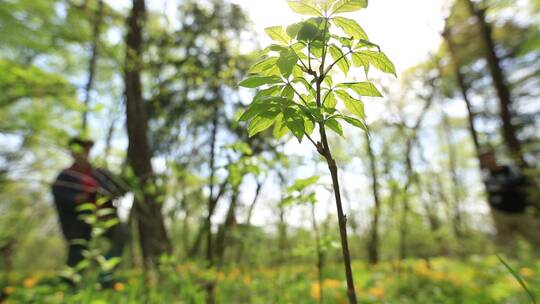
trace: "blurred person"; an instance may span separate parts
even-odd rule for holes
[[[482,152],[480,156],[480,160],[487,192],[493,218],[497,233],[497,241],[498,245],[510,254],[515,256],[514,243],[518,234],[519,234],[533,246],[537,252],[540,252],[540,220],[531,214],[529,210],[532,205],[529,200],[528,191],[530,184],[526,176],[516,167],[505,165],[500,165],[493,150],[489,149]]]
[[[76,137],[69,140],[69,150],[73,159],[72,165],[61,171],[53,185],[52,190],[62,232],[64,237],[68,244],[67,265],[72,269],[84,259],[83,251],[87,249],[85,245],[75,241],[76,239],[88,241],[91,239],[92,226],[79,217],[83,212],[78,211],[77,207],[86,203],[95,204],[98,209],[108,208],[112,210],[107,216],[99,217],[98,221],[103,221],[118,217],[116,208],[113,204],[113,200],[125,194],[128,190],[119,180],[106,170],[93,167],[89,160],[89,154],[94,142],[80,137]],[[121,257],[127,236],[126,226],[120,222],[107,230],[105,236],[110,242],[110,249],[105,258]],[[101,286],[108,287],[113,284],[112,277],[112,272],[99,274]],[[106,202],[102,204],[97,203],[99,197],[105,197]],[[74,285],[73,280],[65,278],[70,285]]]

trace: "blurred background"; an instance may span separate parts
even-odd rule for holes
[[[249,139],[245,125],[236,120],[252,99],[255,91],[237,87],[251,65],[259,59],[257,52],[272,42],[264,33],[265,27],[290,24],[303,18],[289,10],[286,0],[146,0],[134,0],[0,0],[0,274],[0,287],[29,276],[46,276],[64,267],[66,251],[50,189],[59,172],[71,164],[68,139],[81,135],[96,142],[90,154],[94,166],[106,168],[130,185],[131,192],[116,201],[120,218],[137,236],[132,239],[124,255],[124,269],[139,269],[149,253],[139,248],[145,238],[137,219],[133,201],[152,201],[147,236],[162,243],[151,255],[159,255],[169,248],[170,258],[179,263],[217,258],[226,266],[281,267],[297,263],[310,265],[323,250],[330,270],[340,260],[339,238],[331,180],[325,163],[309,144],[287,136],[277,141],[269,130]],[[370,290],[374,301],[390,294],[405,295],[412,281],[377,284],[394,275],[393,261],[438,261],[451,272],[465,266],[478,273],[501,266],[492,254],[503,252],[535,287],[540,281],[536,249],[540,248],[540,131],[540,0],[416,0],[412,1],[376,0],[364,10],[350,14],[395,64],[398,78],[372,71],[369,78],[383,91],[384,98],[363,98],[370,135],[345,126],[345,140],[332,133],[330,140],[339,167],[352,256],[360,283],[358,289]],[[488,191],[496,178],[494,168],[508,168],[525,182],[519,191],[526,194],[527,207],[509,212],[496,206]],[[314,205],[290,201],[291,184],[314,175],[321,177],[311,188],[316,198]],[[499,290],[506,270],[500,269],[477,288]],[[506,294],[486,294],[486,304],[492,299],[509,301],[522,288],[514,284]],[[459,278],[454,293],[466,300],[465,286],[470,278]],[[378,263],[386,266],[374,279],[364,267]],[[326,277],[343,281],[340,268],[336,266]],[[363,79],[362,69],[351,69],[350,80]],[[146,13],[145,23],[130,22],[130,16]],[[312,279],[304,278],[306,291],[313,293]],[[144,189],[137,186],[143,176],[151,176]],[[280,287],[285,295],[292,276]],[[492,167],[487,157],[495,157],[497,165]],[[244,301],[233,297],[223,303]],[[450,297],[437,281],[444,297]]]

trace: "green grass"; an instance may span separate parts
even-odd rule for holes
[[[318,296],[322,286],[324,297],[324,303],[346,303],[345,291],[346,287],[339,263],[327,266],[324,273],[325,279],[321,287],[317,282],[315,267],[306,264],[277,267],[230,267],[222,271],[206,270],[194,262],[163,267],[159,281],[149,282],[140,270],[126,270],[118,272],[118,278],[122,283],[110,290],[97,290],[91,280],[84,281],[79,289],[70,291],[67,287],[52,283],[53,274],[38,274],[14,281],[3,289],[9,293],[6,303],[204,303],[206,293],[205,288],[208,282],[216,282],[215,295],[216,303],[319,303]],[[400,264],[387,262],[372,268],[359,261],[353,263],[359,303],[436,303],[455,304],[468,303],[472,304],[525,303],[534,299],[533,293],[538,291],[540,284],[540,260],[520,265],[512,261],[513,268],[506,268],[508,262],[499,260],[497,256],[473,257],[465,261],[460,261],[438,258],[430,260],[410,260]]]

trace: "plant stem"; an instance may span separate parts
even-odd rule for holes
[[[322,145],[318,151],[326,160],[332,179],[333,188],[335,196],[340,234],[343,259],[345,269],[347,285],[347,293],[350,304],[357,304],[353,277],[347,236],[346,219],[342,206],[337,167],[335,160],[333,159],[326,135],[324,123],[319,123],[319,128]],[[317,105],[321,107],[321,85],[323,77],[319,77],[316,83]]]

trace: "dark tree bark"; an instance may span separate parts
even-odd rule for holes
[[[466,0],[467,5],[472,16],[474,16],[479,30],[480,38],[484,46],[485,56],[499,100],[500,115],[502,123],[502,135],[505,143],[512,157],[517,164],[524,165],[524,158],[522,152],[521,144],[518,139],[516,134],[516,130],[512,122],[514,114],[512,112],[513,101],[511,95],[510,89],[503,70],[501,66],[500,59],[496,53],[495,47],[495,43],[492,36],[492,29],[490,24],[485,20],[485,10],[479,8],[470,0]]]
[[[475,114],[472,109],[472,105],[468,96],[468,86],[466,85],[465,78],[461,70],[461,63],[458,56],[451,36],[450,29],[446,27],[442,35],[447,45],[449,54],[451,58],[452,64],[454,68],[454,75],[456,79],[462,97],[467,109],[468,115],[468,127],[475,149],[478,159],[480,154],[480,144],[477,130],[475,126]]]
[[[91,49],[91,56],[89,61],[88,72],[88,78],[87,82],[85,86],[85,98],[84,103],[85,107],[83,112],[82,121],[82,128],[83,132],[87,130],[88,110],[89,104],[90,106],[92,88],[95,76],[96,66],[98,56],[98,52],[100,31],[101,26],[103,17],[103,11],[104,5],[103,0],[98,0],[98,6],[96,10],[93,22],[93,35]]]
[[[373,151],[369,134],[365,132],[366,144],[366,149],[368,153],[369,162],[371,174],[372,184],[372,193],[374,201],[373,217],[372,219],[370,237],[368,245],[368,259],[369,263],[374,264],[378,263],[379,259],[379,232],[378,230],[381,205],[379,194],[379,187],[378,176],[375,159]]]
[[[226,241],[228,237],[230,231],[234,226],[236,222],[236,209],[240,192],[239,188],[235,188],[232,192],[230,205],[226,215],[225,221],[223,225],[219,228],[218,234],[216,238],[216,255],[219,266],[222,266],[224,261],[223,259],[224,257],[226,246]]]
[[[143,37],[143,29],[146,13],[145,0],[133,0],[133,6],[127,21],[128,32],[126,37],[125,86],[127,132],[129,142],[128,147],[128,159],[139,184],[139,191],[136,191],[134,205],[140,240],[145,266],[151,266],[157,264],[161,255],[171,251],[171,246],[164,223],[163,216],[161,212],[162,205],[157,199],[155,189],[154,174],[151,162],[152,156],[147,137],[147,118],[142,94],[141,73]]]

